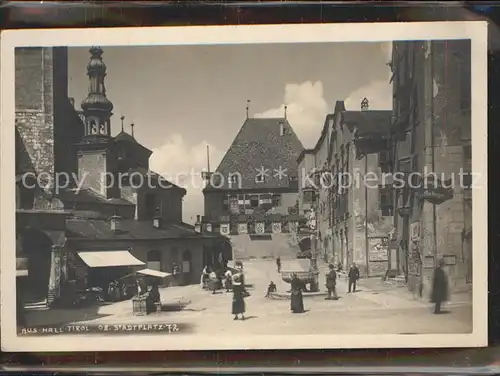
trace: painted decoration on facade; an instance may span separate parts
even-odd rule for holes
[[[229,235],[230,233],[230,225],[227,223],[225,223],[220,225],[220,233],[223,235]]]
[[[293,233],[297,233],[298,229],[298,222],[294,221],[290,222],[289,223],[289,231]]]
[[[265,223],[263,222],[257,222],[255,225],[255,230],[256,234],[264,234],[265,232]]]
[[[281,222],[273,222],[272,225],[272,232],[275,233],[281,233]]]
[[[388,261],[388,239],[385,237],[378,237],[374,238],[368,238],[369,248],[369,262],[375,262]]]
[[[206,231],[208,232],[212,232],[212,225],[211,223],[207,223],[206,226]]]
[[[241,234],[247,234],[248,232],[248,227],[247,223],[239,223],[238,226],[238,233]]]

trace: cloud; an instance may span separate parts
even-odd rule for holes
[[[196,145],[188,145],[180,134],[173,134],[161,147],[153,149],[153,153],[150,159],[150,169],[160,174],[173,183],[181,186],[187,190],[183,203],[183,218],[184,222],[194,224],[197,215],[203,215],[204,207],[204,203],[202,191],[204,183],[201,177],[201,172],[207,169],[207,145],[209,145],[211,166],[217,166],[220,162],[224,153],[213,146],[203,141]]]
[[[300,83],[287,84],[285,87],[284,102],[280,107],[271,109],[255,115],[255,117],[282,117],[284,114],[284,106],[287,105],[287,118],[300,139],[306,148],[313,147],[316,142],[324,122],[325,117],[328,111],[328,104],[324,97],[323,83],[319,81],[314,82],[310,81]]]

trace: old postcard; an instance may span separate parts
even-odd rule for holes
[[[412,23],[187,27],[68,30],[27,30],[2,32],[1,65],[1,341],[3,351],[58,351],[446,347],[487,345],[487,153],[486,140],[487,26],[481,22]]]

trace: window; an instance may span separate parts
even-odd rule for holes
[[[379,198],[380,208],[382,216],[392,216],[393,214],[393,201],[392,188],[390,187],[384,186],[380,186],[379,189]]]
[[[464,158],[468,160],[471,160],[472,158],[472,154],[471,145],[469,144],[463,146],[463,150]]]
[[[471,64],[470,57],[471,59],[470,41],[463,41],[466,43],[466,47],[461,51],[457,54],[459,61],[459,66],[460,72],[459,76],[460,84],[460,110],[470,110],[471,106]]]
[[[349,142],[346,146],[346,159],[345,163],[346,171],[350,172],[349,171],[349,163],[351,148]]]
[[[295,189],[299,188],[298,187],[298,180],[297,176],[289,176],[288,179],[289,184],[290,188]]]
[[[384,150],[379,153],[379,165],[383,173],[389,173],[391,169],[392,161],[392,154],[390,150]]]
[[[282,199],[280,195],[274,195],[272,199],[272,203],[273,207],[277,207],[281,206]]]
[[[259,200],[258,196],[251,196],[250,199],[250,206],[254,208],[259,206]]]
[[[412,167],[411,158],[402,158],[404,159],[400,159],[398,163],[399,163],[399,167],[398,168],[399,172],[406,173],[411,173],[412,171]]]
[[[257,183],[261,183],[265,182],[265,176],[262,174],[258,174],[257,176],[256,174],[255,181]]]
[[[147,194],[145,198],[146,211],[148,218],[153,218],[156,214],[156,198],[154,194]]]
[[[17,193],[19,196],[19,208],[22,209],[28,210],[33,209],[35,196],[34,195],[34,189],[29,188],[23,185],[22,181],[18,186],[19,188],[18,192]]]

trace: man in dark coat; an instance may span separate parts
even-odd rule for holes
[[[355,263],[353,261],[352,265],[349,270],[348,275],[349,282],[348,287],[348,293],[355,292],[356,290],[356,283],[359,279],[360,275],[359,274],[359,270]]]
[[[291,281],[291,306],[290,306],[292,313],[304,313],[305,311],[304,307],[302,291],[304,290],[304,285],[302,281],[298,278],[296,273],[293,273]]]
[[[329,264],[329,272],[326,276],[326,285],[328,292],[328,297],[325,299],[328,300],[337,299],[336,287],[336,283],[337,275],[335,271],[335,268],[333,264]]]
[[[438,314],[442,312],[441,307],[441,303],[448,300],[448,279],[444,271],[444,260],[440,260],[438,266],[434,272],[432,289],[431,298],[431,302],[435,304],[434,314]]]
[[[281,260],[279,256],[278,256],[276,260],[277,270],[278,273],[282,272],[281,271]]]

